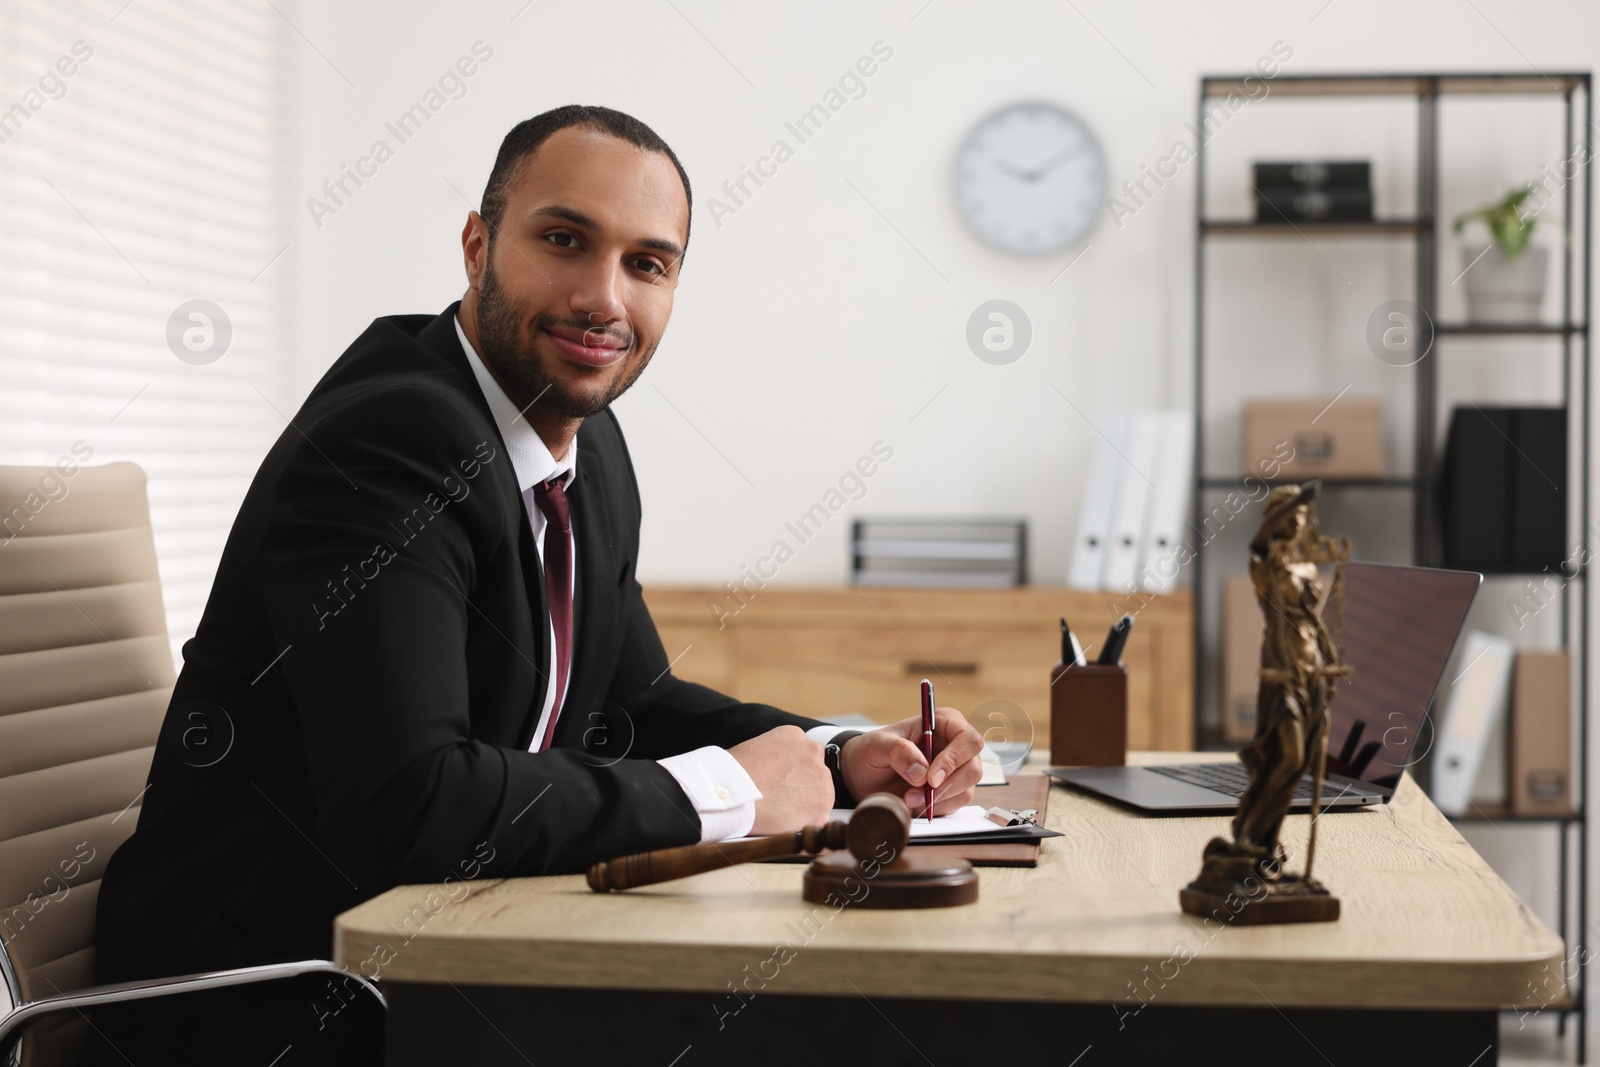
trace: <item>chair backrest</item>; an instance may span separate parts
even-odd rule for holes
[[[26,1002],[93,984],[95,916],[100,879],[112,852],[134,830],[155,744],[175,679],[151,530],[144,472],[132,462],[84,467],[66,461],[56,467],[0,466],[0,962],[13,998]],[[55,1062],[82,1035],[77,1021],[52,1028],[42,1023],[29,1038],[26,1062]]]

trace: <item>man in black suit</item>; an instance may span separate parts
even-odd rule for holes
[[[798,829],[874,790],[897,790],[919,811],[924,775],[932,775],[938,814],[971,802],[982,739],[955,709],[942,709],[932,770],[917,745],[917,719],[863,734],[729,697],[674,677],[636,580],[641,503],[628,452],[610,404],[640,376],[663,336],[689,237],[690,185],[672,150],[643,123],[610,109],[572,106],[548,112],[514,127],[501,146],[481,204],[462,232],[468,292],[441,315],[379,318],[331,367],[263,462],[239,513],[168,710],[136,831],[110,861],[97,906],[100,979],[117,981],[330,955],[336,914],[394,885],[578,872],[597,860],[645,849]],[[370,1028],[342,1009],[350,993],[256,988],[211,994],[208,1006],[150,1002],[95,1016],[113,1062],[357,1062],[373,1053]]]

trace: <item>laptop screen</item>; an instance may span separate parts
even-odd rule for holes
[[[1409,762],[1420,734],[1432,736],[1427,713],[1482,577],[1479,573],[1367,563],[1349,563],[1344,566],[1345,582],[1343,653],[1354,674],[1339,681],[1331,708],[1327,770],[1331,774],[1342,774],[1392,791]]]

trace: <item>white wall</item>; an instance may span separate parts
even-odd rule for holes
[[[1013,514],[1030,520],[1036,579],[1061,580],[1094,430],[1057,390],[1092,420],[1109,409],[1190,403],[1194,166],[1188,166],[1120,227],[1104,212],[1083,249],[1032,261],[995,253],[970,235],[953,211],[948,172],[956,145],[976,118],[1014,98],[1045,97],[1079,112],[1104,143],[1113,188],[1187,139],[1200,74],[1241,72],[1281,40],[1294,52],[1281,71],[1591,69],[1600,53],[1600,11],[1575,5],[1412,3],[1183,4],[838,2],[779,5],[643,0],[565,5],[508,1],[465,8],[428,4],[305,5],[297,16],[303,35],[297,200],[390,135],[383,129],[478,39],[495,51],[453,99],[320,229],[303,210],[285,267],[299,282],[297,362],[303,390],[375,315],[439,310],[463,289],[457,236],[505,131],[519,119],[564,102],[604,103],[640,116],[675,146],[696,187],[694,230],[674,318],[650,371],[618,407],[638,463],[646,507],[645,579],[719,582],[737,577],[877,439],[895,450],[867,490],[781,571],[779,582],[837,582],[846,574],[848,515]],[[1215,251],[1212,354],[1233,356],[1241,373],[1212,380],[1212,393],[1388,390],[1394,435],[1406,432],[1410,390],[1365,351],[1360,332],[1372,306],[1410,293],[1410,255],[1384,243],[1325,241]],[[1265,156],[1346,154],[1373,157],[1381,214],[1410,211],[1414,116],[1411,105],[1270,102],[1249,105],[1210,143],[1215,212],[1245,214],[1247,161]],[[1451,105],[1444,118],[1447,213],[1498,193],[1556,159],[1558,108],[1549,104]],[[977,304],[997,296],[1019,303],[1033,319],[1034,345],[1020,362],[1000,368],[977,361],[964,344],[965,319]],[[879,40],[894,54],[813,140],[801,145],[785,128]],[[796,154],[736,212],[713,221],[709,199],[781,137]],[[1231,466],[1232,402],[1212,407],[1216,470]],[[1477,398],[1495,384],[1476,358],[1460,385]]]

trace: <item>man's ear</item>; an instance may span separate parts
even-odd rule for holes
[[[486,222],[477,211],[470,211],[462,233],[463,258],[469,286],[473,291],[478,289],[481,278],[486,268],[489,251],[489,232]]]

